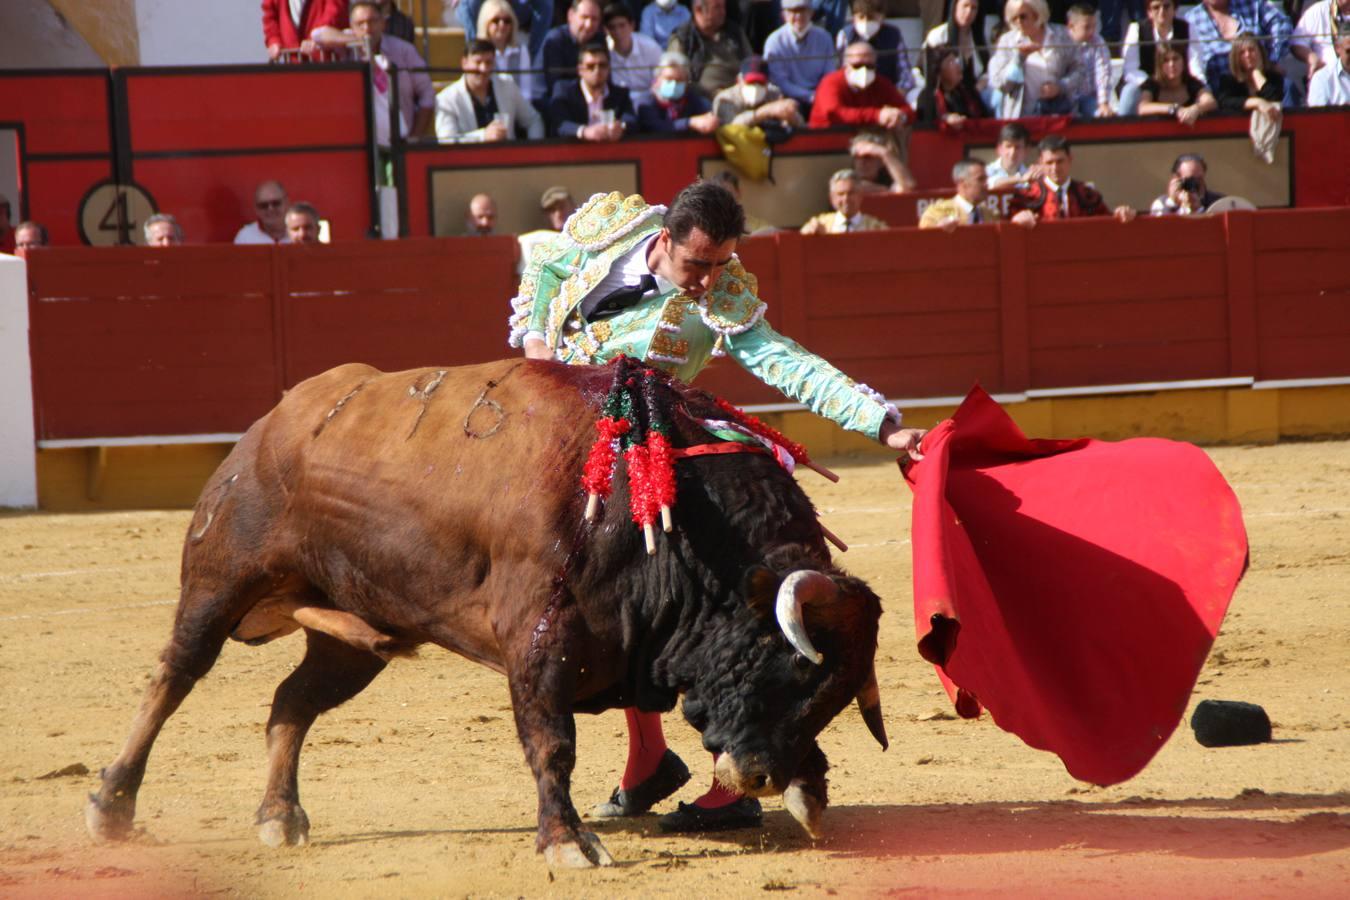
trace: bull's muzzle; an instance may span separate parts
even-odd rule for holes
[[[758,797],[774,795],[782,792],[782,788],[774,786],[769,764],[767,758],[757,754],[751,754],[738,758],[729,753],[721,753],[715,762],[714,775],[717,780],[729,789],[748,796]]]

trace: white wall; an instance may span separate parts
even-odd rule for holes
[[[267,61],[261,26],[261,3],[252,0],[135,0],[141,66],[263,63]],[[0,0],[0,4],[13,1]]]
[[[35,466],[35,442],[29,345],[26,264],[16,257],[0,254],[0,507],[36,507],[37,489]]]

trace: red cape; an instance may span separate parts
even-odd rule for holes
[[[985,392],[976,386],[953,416],[924,438],[925,460],[910,467],[905,476],[913,491],[914,606],[921,656],[935,664],[962,717],[975,717],[986,707],[997,724],[1034,747],[1057,753],[1073,777],[1105,786],[1125,780],[1140,772],[1180,722],[1195,682],[1247,563],[1247,541],[1237,498],[1206,454],[1194,445],[1147,437],[1115,443],[1095,440],[1030,440]]]

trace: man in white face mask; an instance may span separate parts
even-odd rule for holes
[[[883,0],[851,0],[851,21],[838,31],[836,42],[837,49],[842,53],[851,43],[865,40],[877,51],[878,74],[891,80],[902,93],[908,94],[915,88],[915,77],[904,39],[898,28],[885,22]]]
[[[764,56],[768,63],[770,80],[783,90],[785,95],[797,101],[804,113],[809,111],[814,100],[817,87],[821,79],[837,68],[833,40],[825,30],[811,23],[812,13],[810,0],[781,0],[784,23],[766,39]]]
[[[876,52],[869,43],[859,41],[847,46],[844,57],[844,67],[820,80],[809,123],[811,128],[824,128],[840,125],[855,127],[871,126],[902,132],[915,117],[912,108],[890,80],[877,74]]]
[[[776,123],[786,127],[799,128],[805,124],[795,100],[784,96],[781,90],[770,82],[767,73],[767,65],[761,56],[751,56],[742,63],[736,83],[717,93],[714,99],[713,111],[720,125],[736,124],[745,125]]]

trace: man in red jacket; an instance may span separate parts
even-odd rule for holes
[[[348,26],[347,0],[262,0],[262,22],[265,42],[270,60],[276,60],[284,49],[298,49],[308,54],[324,46],[324,42],[315,40],[313,32],[328,25],[340,32]],[[297,21],[294,13],[298,6],[300,11]]]
[[[845,125],[856,127],[869,126],[897,130],[915,119],[912,108],[890,80],[877,74],[876,52],[868,42],[860,41],[846,47],[843,67],[824,76],[818,84],[809,122],[809,127],[818,128]]]

